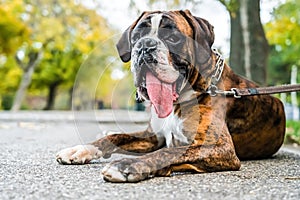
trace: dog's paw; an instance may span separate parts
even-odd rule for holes
[[[63,164],[86,164],[90,162],[91,160],[99,158],[102,156],[102,152],[96,147],[92,145],[78,145],[73,147],[64,149],[57,153],[56,155],[56,159],[58,163]]]
[[[105,166],[103,170],[102,169],[102,174],[105,181],[114,182],[137,182],[153,177],[151,169],[152,168],[142,161],[138,159],[123,159],[118,161],[114,161]]]

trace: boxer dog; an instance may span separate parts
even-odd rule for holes
[[[221,62],[220,56],[211,49],[214,39],[213,27],[204,19],[196,17],[187,11],[151,12],[145,12],[125,31],[117,45],[118,52],[122,61],[127,62],[131,60],[131,70],[134,76],[134,82],[137,89],[137,100],[142,101],[150,101],[152,117],[148,128],[142,132],[114,134],[108,135],[90,144],[80,145],[62,150],[55,157],[60,164],[85,164],[94,159],[110,157],[114,153],[134,154],[139,156],[113,161],[102,170],[103,177],[106,181],[117,182],[136,182],[157,176],[169,176],[174,172],[212,172],[230,170],[240,170],[240,160],[268,158],[278,151],[283,142],[285,131],[285,117],[283,105],[278,99],[267,95],[243,97],[244,98],[225,97],[221,95],[212,96],[212,88],[226,90],[233,88],[244,88],[257,87],[256,84],[234,73],[229,66]]]

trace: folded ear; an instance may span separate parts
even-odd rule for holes
[[[127,62],[130,61],[131,57],[131,49],[132,51],[131,44],[131,33],[134,28],[140,20],[146,13],[147,12],[143,12],[137,20],[130,26],[125,30],[121,37],[116,46],[120,57],[123,62]]]
[[[215,37],[214,31],[214,27],[206,20],[202,18],[196,17],[195,18],[199,24],[206,34],[206,40],[208,41],[210,48],[213,45]]]
[[[185,18],[193,29],[194,31],[194,38],[199,44],[203,44],[203,42],[207,42],[210,48],[214,42],[214,37],[215,39],[214,32],[214,27],[206,20],[202,18],[193,16],[189,10],[184,10],[186,11],[180,11],[180,12]]]
[[[131,57],[131,48],[130,35],[132,30],[130,25],[130,27],[128,27],[122,35],[118,42],[116,46],[118,51],[119,56],[123,62],[127,62],[130,61]]]

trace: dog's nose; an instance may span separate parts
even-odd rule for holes
[[[142,52],[149,53],[154,50],[156,50],[158,44],[157,41],[151,38],[144,38],[144,40],[143,38],[139,44],[138,43],[138,48],[140,53]]]

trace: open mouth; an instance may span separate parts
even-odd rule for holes
[[[177,100],[179,95],[177,91],[176,90],[176,81],[173,83],[168,83],[164,82],[156,77],[150,70],[148,70],[142,73],[145,75],[141,77],[141,82],[138,87],[138,93],[142,98],[146,100],[150,100],[151,103],[154,107],[159,118],[164,118],[168,116],[172,112],[173,108],[173,102]]]

